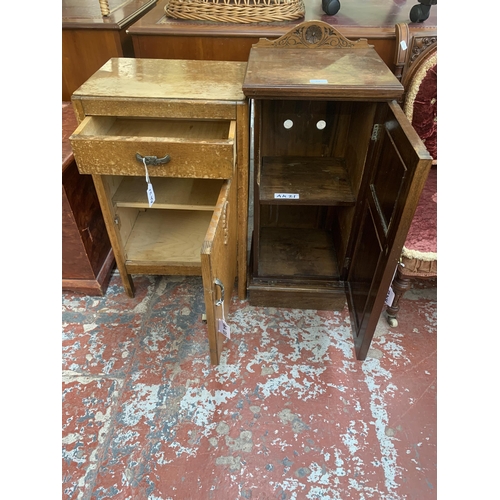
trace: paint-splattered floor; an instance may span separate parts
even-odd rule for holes
[[[357,362],[354,356],[347,309],[337,312],[250,307],[246,301],[232,300],[231,341],[226,340],[222,363],[217,367],[210,366],[205,324],[200,319],[204,310],[201,277],[135,277],[136,297],[132,300],[124,294],[118,274],[114,275],[105,297],[90,297],[63,293],[63,388],[62,421],[63,431],[62,490],[64,499],[198,500],[275,499],[436,499],[436,379],[437,311],[435,282],[408,292],[401,303],[399,326],[390,330],[382,317],[367,361]]]

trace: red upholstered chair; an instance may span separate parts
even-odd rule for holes
[[[397,326],[397,316],[400,311],[400,299],[406,291],[411,288],[411,280],[416,279],[437,278],[437,37],[435,32],[429,32],[420,28],[415,32],[405,23],[396,25],[397,42],[396,63],[396,75],[400,78],[405,90],[403,105],[404,111],[434,160],[412,221],[391,288],[394,293],[393,303],[386,308],[389,326]]]

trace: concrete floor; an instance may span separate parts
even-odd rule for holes
[[[436,447],[436,370],[437,318],[436,283],[420,283],[402,299],[399,326],[391,330],[382,317],[366,362],[355,361],[347,308],[339,312],[252,307],[234,297],[230,320],[232,340],[226,340],[221,366],[211,367],[208,354],[207,327],[200,319],[204,308],[201,278],[135,276],[136,296],[133,300],[125,296],[118,274],[114,275],[105,297],[89,297],[63,293],[62,499],[200,500],[211,499],[408,499],[425,500],[437,498]]]

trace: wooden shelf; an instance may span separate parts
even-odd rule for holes
[[[331,233],[321,229],[303,229],[299,231],[295,228],[261,228],[260,237],[259,276],[306,277],[339,278],[339,272]]]
[[[127,265],[144,263],[148,265],[183,265],[190,266],[194,264],[199,264],[201,270],[201,250],[213,213],[204,211],[164,210],[154,210],[150,209],[139,213],[125,247]]]
[[[278,204],[289,203],[307,205],[343,206],[354,205],[356,201],[343,160],[338,158],[310,157],[264,157],[262,160],[259,199],[262,204]],[[291,197],[280,198],[284,195],[291,195]]]
[[[215,207],[224,181],[217,179],[196,179],[182,178],[150,177],[155,195],[155,202],[151,208],[160,209],[168,209],[213,211]],[[118,189],[113,198],[113,203],[118,207],[143,208],[149,208],[146,191],[147,185],[144,178],[136,177],[124,177]]]

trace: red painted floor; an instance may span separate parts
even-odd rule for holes
[[[105,298],[63,294],[63,388],[62,421],[63,431],[62,490],[64,499],[200,500],[209,499],[404,499],[427,500],[436,498],[436,368],[437,320],[436,283],[419,285],[403,297],[398,327],[390,329],[382,317],[367,361],[355,361],[347,309],[337,312],[250,307],[246,301],[232,300],[231,332],[220,367],[210,366],[205,326],[200,317],[204,309],[201,277],[135,277],[136,296],[133,300],[125,296],[118,274],[113,275]]]

